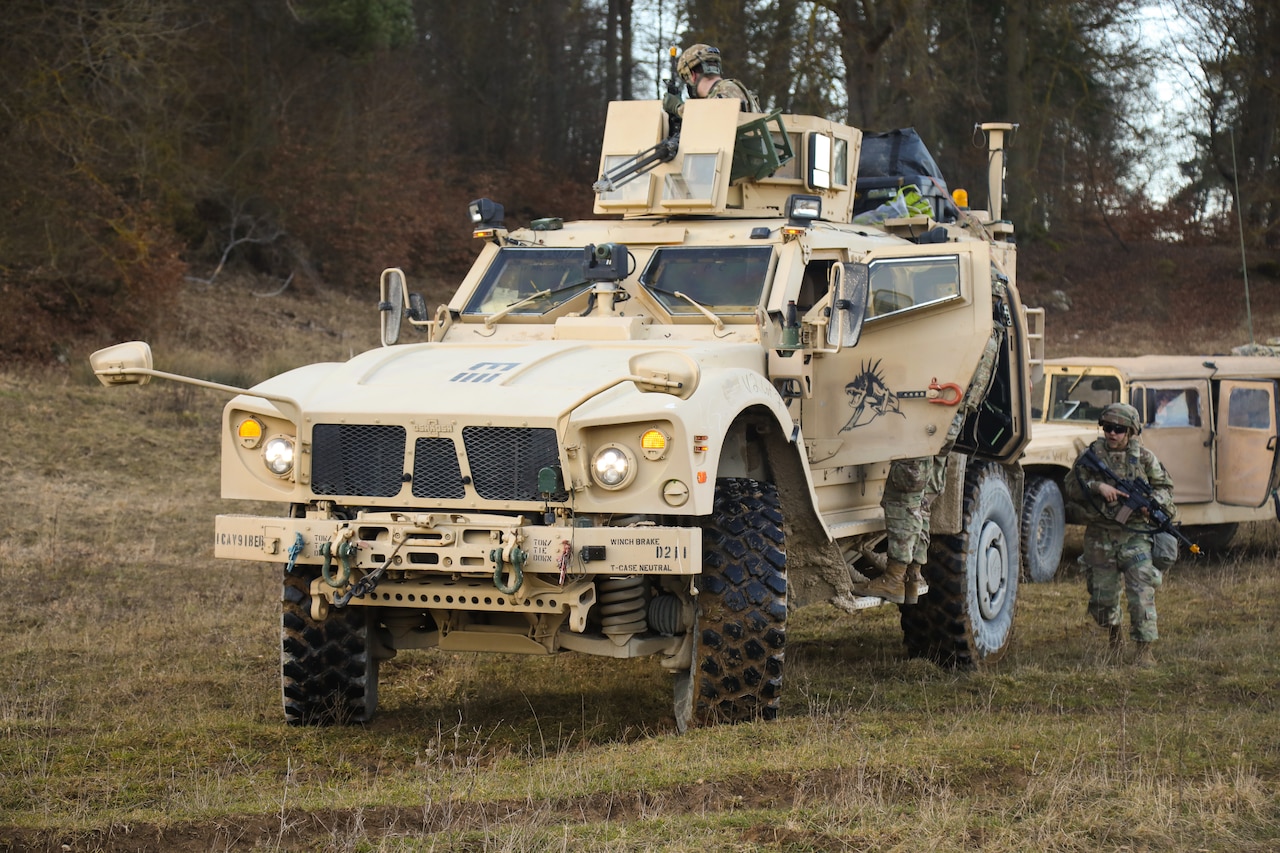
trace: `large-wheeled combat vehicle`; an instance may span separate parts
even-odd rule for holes
[[[1026,575],[1037,582],[1052,579],[1059,566],[1068,518],[1062,501],[1062,484],[1078,454],[1098,435],[1097,417],[1106,405],[1120,401],[1135,406],[1143,421],[1141,441],[1153,450],[1172,478],[1182,531],[1204,551],[1226,548],[1241,522],[1280,518],[1280,468],[1277,445],[1280,398],[1280,358],[1265,356],[1149,356],[1120,358],[1070,357],[1045,360],[1043,377],[1033,389],[1034,432],[1023,461],[1025,472],[1024,528]]]
[[[280,514],[218,516],[213,549],[217,557],[279,563],[283,590],[282,682],[285,717],[292,724],[366,721],[375,713],[379,662],[405,649],[654,658],[673,675],[677,727],[774,717],[779,709],[789,608],[823,600],[850,611],[874,603],[853,590],[885,560],[881,496],[890,459],[939,454],[957,413],[967,411],[934,513],[934,551],[925,572],[928,592],[900,614],[907,651],[948,665],[969,666],[1001,655],[1009,642],[1018,586],[1020,467],[1029,419],[1027,347],[1010,226],[993,210],[914,215],[855,225],[861,131],[817,117],[739,113],[737,100],[689,101],[677,136],[659,101],[614,102],[609,108],[595,209],[604,219],[570,222],[546,218],[509,231],[499,204],[482,198],[469,207],[482,250],[449,303],[430,313],[396,268],[381,279],[382,345],[344,362],[307,365],[235,393],[222,423],[222,495],[226,499],[279,502]],[[135,341],[95,353],[94,372],[109,386],[158,377],[147,345]],[[998,339],[993,379],[963,403],[973,375],[993,336]],[[1004,125],[989,125],[994,176],[1001,177]]]

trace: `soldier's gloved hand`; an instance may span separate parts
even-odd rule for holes
[[[663,98],[663,107],[665,111],[672,115],[680,116],[680,110],[684,102],[678,94],[667,92]]]

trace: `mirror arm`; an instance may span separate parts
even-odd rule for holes
[[[236,395],[254,396],[279,405],[286,410],[295,423],[299,422],[301,408],[295,399],[286,396],[247,389],[236,386],[140,367],[110,367],[95,371],[96,376],[109,378],[115,376],[145,376],[172,381]]]

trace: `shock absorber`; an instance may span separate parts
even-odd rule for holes
[[[647,628],[646,612],[647,608],[647,597],[644,577],[628,576],[613,578],[602,578],[597,582],[599,605],[603,632],[617,643],[625,642],[626,636],[644,632]]]

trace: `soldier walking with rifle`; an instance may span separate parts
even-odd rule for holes
[[[1147,668],[1157,665],[1150,645],[1158,639],[1155,589],[1162,581],[1161,567],[1167,569],[1176,557],[1176,542],[1172,542],[1172,559],[1160,559],[1160,569],[1153,560],[1153,538],[1157,536],[1178,538],[1199,552],[1172,524],[1176,509],[1172,498],[1173,482],[1153,452],[1140,443],[1140,417],[1135,407],[1117,402],[1104,407],[1098,422],[1104,433],[1078,457],[1064,484],[1067,500],[1086,524],[1082,561],[1087,570],[1090,596],[1088,611],[1098,625],[1109,629],[1112,650],[1122,648],[1121,590],[1128,602],[1130,633],[1138,648],[1133,664]],[[1158,550],[1167,555],[1170,549],[1162,547]]]

